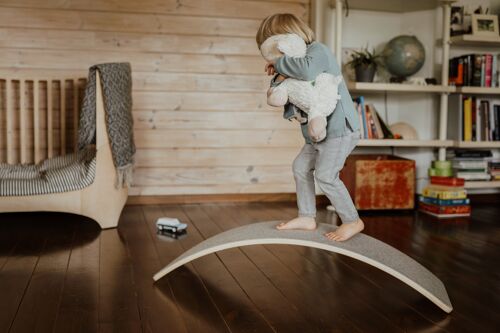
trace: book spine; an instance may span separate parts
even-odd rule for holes
[[[360,103],[362,112],[363,128],[364,134],[364,138],[367,139],[368,137],[368,129],[366,119],[366,115],[364,103],[364,97],[362,96],[360,96]]]
[[[464,186],[465,181],[464,180],[464,179],[452,177],[431,176],[430,178],[431,184],[441,185],[452,186]]]
[[[437,190],[426,188],[424,188],[423,193],[424,196],[440,199],[462,199],[466,198],[466,193],[464,190],[456,191],[445,191]]]
[[[485,86],[487,87],[491,87],[492,73],[492,54],[486,54],[485,56],[486,60],[485,69]]]
[[[370,112],[369,113],[371,129],[372,129],[372,133],[373,139],[378,139],[378,134],[377,129],[375,123],[375,117],[373,113],[373,110],[370,106],[369,108]]]
[[[419,206],[418,204],[419,209],[423,210],[437,214],[439,213],[438,206],[421,202],[420,201]]]
[[[472,138],[471,139],[472,141],[476,141],[476,96],[472,96],[471,99],[471,134]]]
[[[419,209],[421,209],[437,214],[466,214],[471,212],[471,210],[470,205],[465,205],[445,206],[441,206],[420,202],[419,207]]]
[[[469,59],[468,55],[464,55],[466,56],[463,56],[463,85],[466,86],[468,85],[469,70],[469,66],[468,63]]]
[[[481,56],[478,54],[474,54],[473,56],[472,54],[474,64],[473,69],[473,75],[472,82],[472,86],[481,86],[481,61],[482,63]]]
[[[472,87],[473,83],[474,63],[473,55],[468,55],[468,80],[467,85]]]
[[[440,199],[422,196],[419,196],[419,201],[424,203],[438,205],[442,205],[440,206],[447,205],[469,205],[471,200],[467,198],[463,199]]]
[[[456,74],[455,83],[456,86],[463,86],[464,84],[464,72],[463,68],[464,66],[462,57],[461,57],[459,58],[458,59],[457,66],[457,70]]]
[[[480,55],[481,59],[481,68],[480,87],[484,87],[485,85],[485,65],[486,59],[484,55]]]
[[[483,140],[486,141],[490,141],[490,136],[489,138],[490,129],[489,131],[490,126],[489,119],[489,102],[490,101],[486,100],[482,102],[482,106],[481,111],[482,112],[481,116],[482,122],[483,120],[482,126],[483,130],[482,135]]]
[[[464,133],[463,138],[464,136],[464,141],[471,141],[472,137],[472,117],[471,98],[469,97],[465,99],[464,104]]]
[[[449,66],[448,81],[448,85],[453,86],[455,85],[456,81],[456,58],[452,58],[450,59],[449,60]]]
[[[380,123],[380,119],[378,118],[378,114],[376,111],[375,107],[371,104],[370,103],[371,115],[374,120],[376,130],[378,139],[384,139],[384,134]]]
[[[476,98],[475,117],[475,122],[476,136],[475,134],[476,141],[482,141],[483,139],[482,135],[483,127],[482,128],[483,123],[482,118],[481,105],[482,101],[478,98]]]
[[[363,125],[362,118],[362,113],[360,108],[360,104],[359,104],[356,99],[355,103],[355,107],[358,115],[360,127],[361,126]],[[362,129],[361,134],[361,139],[364,139],[364,132]]]
[[[496,141],[500,141],[500,105],[494,105],[493,108],[495,120],[495,139]]]
[[[371,139],[373,138],[373,136],[371,120],[369,108],[365,104],[365,111],[367,127],[368,134],[368,138]]]
[[[495,128],[494,111],[494,103],[495,102],[491,101],[488,106],[489,126],[489,136],[491,141],[494,141],[495,139],[494,132]]]
[[[497,57],[496,55],[492,55],[492,77],[491,86],[493,87],[497,87],[497,74],[498,76],[497,69]]]
[[[451,206],[439,206],[439,214],[453,214],[470,213],[471,211],[470,205],[453,205]]]
[[[496,86],[499,87],[500,85],[500,53],[495,56],[496,62],[496,67],[495,65],[496,71]]]

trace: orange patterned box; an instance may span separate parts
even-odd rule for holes
[[[346,161],[343,169],[340,173],[340,177],[346,186],[355,203],[357,209],[373,210],[378,209],[413,209],[415,206],[415,161],[392,155],[373,155],[362,154],[358,155],[350,155]]]

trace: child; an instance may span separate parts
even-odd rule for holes
[[[297,193],[298,217],[287,222],[279,224],[276,228],[280,230],[289,229],[299,229],[312,230],[316,229],[315,179],[322,191],[327,195],[342,221],[342,225],[334,231],[325,234],[329,239],[337,241],[344,241],[363,230],[364,226],[346,188],[339,177],[339,173],[343,166],[346,158],[352,151],[360,138],[360,126],[356,110],[344,82],[339,85],[339,92],[341,96],[333,113],[327,117],[327,138],[320,142],[315,142],[308,136],[308,127],[315,124],[306,123],[301,125],[302,133],[305,139],[305,144],[293,163],[293,171]],[[340,69],[334,56],[327,46],[314,40],[314,33],[305,23],[292,14],[274,14],[263,20],[257,32],[256,39],[259,48],[266,39],[277,34],[294,33],[303,38],[307,45],[306,57],[300,58],[289,57],[285,55],[279,58],[273,63],[266,64],[265,70],[270,76],[279,73],[271,83],[276,86],[287,77],[310,81],[315,79],[319,73],[325,72],[337,75],[342,75]]]

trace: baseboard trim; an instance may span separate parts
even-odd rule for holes
[[[160,196],[156,195],[150,196],[129,196],[126,205],[141,205],[164,204],[183,204],[206,203],[233,202],[296,202],[296,193],[263,193],[261,194],[221,194],[199,195],[168,195]],[[317,203],[329,203],[325,195],[319,195],[317,198]]]
[[[234,202],[296,202],[296,193],[262,193],[260,194],[220,194],[198,195],[158,195],[144,196],[134,195],[129,196],[126,203],[128,205],[142,205],[165,204],[184,204],[207,203]],[[469,195],[473,204],[496,204],[500,203],[500,196],[495,193],[493,194],[473,194]],[[325,195],[317,195],[316,200],[317,204],[331,204]],[[418,194],[415,197],[415,208],[417,208],[418,202]]]

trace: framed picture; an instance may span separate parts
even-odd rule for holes
[[[495,37],[499,36],[498,16],[494,15],[476,14],[472,14],[472,35],[491,36],[495,36]]]
[[[460,35],[466,33],[464,25],[464,7],[462,6],[452,6],[451,8],[450,25],[450,36]]]

